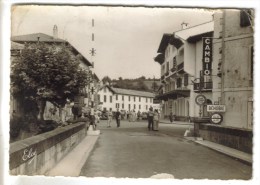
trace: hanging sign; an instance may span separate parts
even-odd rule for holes
[[[225,112],[226,110],[226,106],[224,105],[207,105],[207,112]]]
[[[211,123],[216,124],[220,124],[223,120],[223,116],[219,113],[213,113],[210,118]]]
[[[206,97],[203,95],[197,95],[195,99],[196,104],[201,105],[205,104],[206,102]]]
[[[202,38],[203,42],[203,55],[202,59],[203,71],[203,75],[206,76],[210,76],[211,74],[212,58],[212,38],[204,37],[206,38]]]

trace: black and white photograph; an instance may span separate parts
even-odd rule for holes
[[[25,176],[33,178],[34,176],[91,179],[98,178],[161,180],[175,181],[176,180],[212,180],[254,182],[254,156],[255,96],[254,91],[255,77],[255,27],[256,9],[252,7],[196,7],[128,5],[98,4],[29,4],[11,4],[10,9],[10,50],[9,98],[9,105],[3,105],[9,112],[9,122],[4,124],[9,128],[8,175],[14,177]]]

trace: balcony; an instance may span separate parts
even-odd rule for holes
[[[203,84],[202,82],[201,92],[211,92],[212,90],[213,83],[211,82],[204,82]],[[201,83],[195,83],[193,84],[194,88],[193,87],[194,92],[199,92],[200,91],[200,87]]]

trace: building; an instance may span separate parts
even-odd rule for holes
[[[228,10],[222,10],[214,12],[213,21],[190,27],[177,31],[172,34],[164,34],[158,49],[158,55],[153,59],[161,65],[161,80],[163,84],[160,93],[156,98],[162,99],[163,113],[166,118],[171,112],[177,116],[177,120],[185,120],[189,115],[189,119],[195,123],[195,135],[207,140],[222,144],[245,152],[252,153],[253,102],[253,84],[254,26],[254,12],[251,10]],[[218,117],[214,120],[214,116]]]
[[[15,36],[11,37],[11,62],[17,59],[21,50],[22,50],[25,44],[35,44],[40,42],[44,43],[49,47],[55,46],[56,49],[60,49],[64,45],[69,47],[71,55],[79,59],[81,68],[87,71],[91,71],[92,65],[76,48],[67,41],[58,38],[58,29],[56,25],[55,25],[53,29],[53,36],[48,35],[43,33],[36,33],[24,35]],[[51,111],[48,110],[52,109],[56,109],[57,107],[49,102],[47,102],[44,113],[44,118],[47,119],[60,119],[65,120],[64,114],[63,114],[58,113],[62,110],[57,111],[56,112],[55,116]],[[80,104],[82,106],[88,106],[88,101],[86,105],[86,100],[85,100],[88,96],[90,86],[89,88],[88,86],[80,90],[82,91],[81,95],[76,97],[73,101]],[[23,111],[23,105],[21,105],[19,100],[15,99],[15,97],[11,97],[11,101],[10,112],[16,111],[18,113],[22,113]],[[67,105],[68,110],[66,110],[70,116],[71,114],[71,105]]]
[[[199,73],[197,74],[195,70],[202,65],[197,62],[202,60],[202,54],[199,52],[202,51],[202,45],[198,42],[201,37],[206,35],[213,34],[213,22],[208,22],[202,24],[191,27],[185,27],[184,29],[177,31],[172,34],[164,34],[160,43],[157,53],[159,54],[153,59],[161,65],[161,81],[163,85],[156,99],[163,100],[162,105],[162,113],[163,117],[167,118],[171,113],[175,116],[176,120],[189,121],[199,116],[197,112],[193,110],[197,110],[195,106],[193,86],[193,81],[197,79],[197,76],[199,77]],[[195,93],[197,88],[199,86],[195,86]],[[200,66],[195,66],[196,63]],[[191,38],[192,35],[195,38]],[[203,112],[206,114],[206,111]]]
[[[222,10],[214,14],[214,34],[212,38],[213,59],[212,62],[212,79],[213,85],[211,102],[214,104],[221,105],[223,108],[220,113],[218,109],[214,111],[222,116],[223,121],[217,124],[212,123],[208,124],[201,124],[199,123],[195,125],[197,134],[204,139],[222,144],[245,152],[252,153],[252,139],[253,135],[252,131],[253,125],[253,88],[254,36],[254,12],[251,10],[233,10]]]
[[[101,110],[110,110],[115,111],[116,109],[128,111],[133,110],[143,112],[147,112],[150,107],[158,108],[158,105],[153,103],[154,95],[153,93],[141,91],[133,90],[128,89],[114,88],[108,85],[104,85],[104,86],[100,88],[98,94],[100,105]]]

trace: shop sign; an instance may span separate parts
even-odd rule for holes
[[[213,113],[210,118],[210,122],[213,124],[220,124],[223,120],[223,116],[219,113]]]
[[[224,105],[207,105],[207,112],[225,112],[226,110],[226,106]]]
[[[206,76],[210,76],[211,74],[212,57],[212,38],[205,37],[204,39],[203,37],[203,55],[202,59],[203,63],[202,62],[203,68],[203,75]]]
[[[206,97],[203,95],[197,95],[195,99],[196,104],[201,105],[205,104],[206,102]]]

